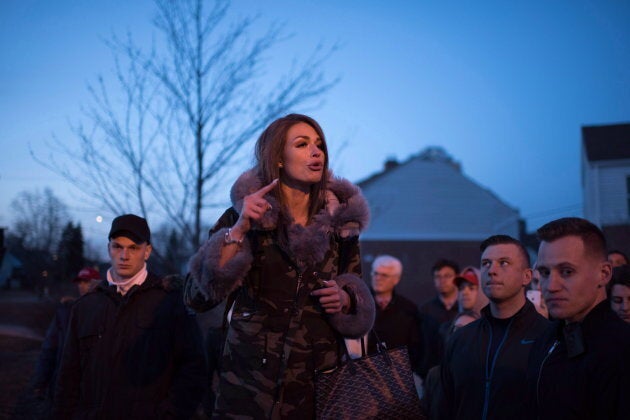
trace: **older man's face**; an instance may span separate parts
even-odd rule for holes
[[[371,275],[371,280],[372,288],[375,293],[391,293],[400,280],[400,275],[395,266],[387,265],[374,266]]]

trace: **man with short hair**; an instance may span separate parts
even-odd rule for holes
[[[611,264],[607,259],[605,238],[600,229],[589,221],[579,218],[563,218],[547,223],[536,231],[540,242],[537,265],[543,294],[550,316],[556,320],[548,329],[533,349],[528,373],[530,418],[551,419],[614,419],[627,418],[630,412],[630,364],[630,325],[624,322],[611,310],[606,298],[605,287],[611,276]]]
[[[402,346],[407,346],[413,371],[418,373],[420,346],[418,309],[414,303],[395,292],[395,287],[400,281],[403,267],[399,259],[389,255],[380,255],[372,263],[371,284],[376,306],[376,316],[373,328],[381,342],[389,349]],[[376,352],[376,343],[374,337],[371,333],[368,337],[368,353]]]
[[[201,400],[205,385],[205,364],[199,328],[194,317],[185,308],[180,287],[147,271],[146,262],[152,251],[149,228],[145,219],[130,213],[114,219],[110,230],[108,248],[111,264],[106,279],[77,301],[73,306],[56,389],[52,417],[61,419],[74,418],[133,419],[138,418],[190,418]]]
[[[449,340],[441,370],[442,395],[438,406],[439,418],[458,419],[509,419],[522,414],[521,397],[526,391],[526,372],[529,353],[535,340],[546,328],[547,320],[538,314],[532,303],[525,298],[524,288],[530,283],[532,276],[528,252],[519,241],[507,235],[494,235],[481,242],[481,281],[483,290],[490,302],[482,311],[482,318],[455,332]]]
[[[419,310],[421,322],[421,340],[423,344],[422,359],[420,369],[420,376],[424,379],[428,371],[432,367],[440,364],[444,347],[443,338],[440,334],[440,328],[447,329],[458,312],[457,299],[458,291],[454,281],[460,268],[455,262],[441,258],[433,266],[431,270],[434,284],[437,294],[434,298],[420,305]]]

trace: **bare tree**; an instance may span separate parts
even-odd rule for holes
[[[60,199],[55,196],[50,188],[46,188],[42,191],[37,190],[20,192],[10,205],[14,215],[14,227],[11,233],[13,237],[18,238],[25,249],[36,251],[44,251],[50,255],[55,252],[62,235],[63,228],[69,221],[68,208]]]
[[[130,211],[137,212],[151,220],[154,215],[168,221],[181,232],[194,249],[199,245],[204,210],[224,204],[216,200],[216,193],[244,158],[243,148],[272,120],[301,106],[312,105],[338,81],[324,76],[322,65],[334,50],[317,47],[304,61],[278,73],[271,83],[263,70],[270,52],[286,38],[278,26],[272,25],[262,35],[251,38],[257,18],[231,19],[228,14],[229,0],[183,0],[179,1],[156,0],[157,12],[153,25],[163,37],[163,44],[146,49],[137,46],[129,35],[123,40],[114,36],[108,43],[114,53],[116,83],[124,94],[117,100],[103,77],[89,87],[93,104],[84,111],[88,123],[72,126],[80,144],[76,148],[57,138],[51,145],[51,154],[45,160],[32,153],[38,162],[60,174],[114,214]],[[73,165],[57,164],[56,155],[71,157]],[[203,8],[209,3],[209,11]]]

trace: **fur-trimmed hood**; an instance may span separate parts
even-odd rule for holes
[[[369,220],[369,208],[366,200],[357,186],[344,179],[335,177],[329,172],[328,190],[332,192],[338,199],[339,205],[332,214],[325,208],[318,212],[307,226],[292,224],[287,230],[289,247],[286,251],[301,263],[315,263],[322,260],[329,245],[328,236],[335,233],[343,237],[356,236],[367,227]],[[242,174],[236,181],[231,190],[231,199],[235,210],[240,213],[242,209],[244,197],[262,188],[265,185],[253,169]],[[253,223],[252,229],[265,230],[272,230],[277,227],[280,216],[281,206],[272,194],[268,194],[264,197],[272,206],[258,223]]]
[[[356,235],[365,229],[369,221],[369,208],[367,202],[361,192],[359,187],[345,179],[336,177],[329,171],[328,189],[338,198],[340,205],[331,216],[325,208],[314,217],[313,224],[327,224],[333,228],[340,228],[353,221],[358,224]],[[231,189],[230,196],[234,209],[240,214],[244,197],[257,191],[264,186],[262,181],[254,169],[250,169],[242,174],[235,182]],[[280,212],[280,205],[272,194],[266,194],[265,199],[272,205],[272,209],[267,212],[259,223],[254,223],[254,228],[265,230],[276,229]]]

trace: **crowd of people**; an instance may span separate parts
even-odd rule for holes
[[[186,279],[174,275],[162,278],[148,271],[146,262],[152,252],[151,235],[146,219],[129,213],[113,219],[107,242],[111,266],[103,276],[87,267],[75,278],[81,297],[62,302],[49,328],[35,374],[34,392],[52,399],[51,419],[88,418],[191,418],[204,400],[205,414],[216,418],[315,418],[315,373],[333,369],[345,360],[341,343],[364,342],[367,354],[403,346],[407,348],[423,413],[430,419],[624,419],[630,412],[630,363],[630,270],[627,257],[617,249],[608,251],[602,230],[583,218],[565,218],[552,221],[538,229],[539,248],[534,260],[521,241],[498,233],[480,242],[479,266],[461,267],[446,256],[430,268],[436,295],[426,302],[415,302],[397,292],[404,266],[396,256],[382,254],[373,260],[370,274],[362,277],[359,235],[369,222],[368,204],[357,186],[330,173],[326,139],[320,125],[307,115],[291,114],[273,121],[261,134],[255,146],[255,166],[238,177],[230,192],[232,204],[211,228],[208,238],[191,258]],[[225,303],[223,327],[207,334],[205,347],[194,313],[207,311]],[[207,380],[216,373],[218,381]]]

